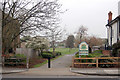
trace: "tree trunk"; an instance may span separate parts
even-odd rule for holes
[[[43,55],[42,54],[40,50],[38,50],[38,55],[39,57]]]
[[[53,41],[53,46],[52,44],[53,51],[53,55],[55,55],[55,41]]]

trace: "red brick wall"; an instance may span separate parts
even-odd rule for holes
[[[106,56],[110,56],[111,54],[110,50],[102,50],[103,55]]]

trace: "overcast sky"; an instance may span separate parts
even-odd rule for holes
[[[118,16],[118,3],[120,0],[59,0],[59,1],[62,5],[62,10],[66,10],[67,8],[67,11],[63,14],[61,14],[61,21],[60,25],[66,29],[68,33],[69,34],[73,34],[76,30],[77,32],[78,27],[82,25],[88,28],[88,35],[94,35],[102,38],[106,38],[107,36],[107,30],[105,25],[107,24],[108,16],[108,12],[111,11],[112,11],[113,15],[113,19]],[[38,1],[40,0],[36,0],[34,1]]]
[[[68,9],[68,11],[61,15],[61,23],[60,25],[66,29],[69,34],[73,34],[78,28],[78,27],[82,25],[88,28],[88,35],[94,35],[102,38],[106,38],[107,36],[107,32],[106,27],[105,25],[107,24],[108,16],[108,12],[111,11],[112,11],[113,15],[113,19],[118,16],[118,3],[120,0],[60,0],[60,2],[63,6],[62,7],[63,10]]]

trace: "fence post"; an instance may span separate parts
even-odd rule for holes
[[[72,57],[72,67],[74,67],[74,57]]]
[[[98,68],[98,58],[96,58],[96,68]]]
[[[26,65],[27,69],[29,69],[29,58],[27,58]]]
[[[28,70],[29,68],[29,56],[28,52],[29,50],[27,48],[26,53],[27,53],[26,58],[27,62],[26,60],[26,66]]]

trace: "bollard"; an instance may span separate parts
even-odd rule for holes
[[[50,57],[48,57],[48,68],[50,68]]]

